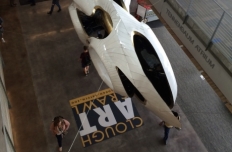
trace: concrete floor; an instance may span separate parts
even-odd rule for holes
[[[153,152],[177,151],[180,152],[197,151],[201,152],[208,151],[212,152],[221,151],[227,152],[231,150],[231,145],[229,142],[232,136],[227,130],[231,130],[232,122],[230,119],[230,114],[208,84],[200,78],[200,74],[171,36],[164,27],[158,26],[153,29],[167,53],[175,73],[179,90],[177,100],[177,105],[173,108],[181,114],[181,122],[183,126],[181,132],[174,129],[171,130],[168,145],[164,146],[162,142],[163,132],[163,128],[158,125],[161,120],[142,106],[135,98],[132,99],[140,115],[144,121],[144,126],[130,131],[89,147],[83,149],[73,114],[69,104],[69,100],[101,90],[108,88],[105,84],[101,85],[102,81],[93,66],[91,66],[89,77],[84,77],[78,60],[83,46],[77,36],[73,27],[67,8],[70,4],[72,0],[61,1],[62,12],[58,13],[56,11],[51,15],[45,14],[50,10],[51,1],[40,2],[34,7],[27,5],[14,8],[9,7],[7,0],[0,4],[0,15],[5,21],[4,25],[5,29],[5,44],[0,44],[3,58],[5,62],[5,66],[4,71],[7,91],[12,107],[10,111],[12,122],[12,127],[15,147],[17,152],[52,152],[57,151],[57,145],[55,137],[49,132],[49,126],[54,116],[58,115],[62,115],[71,122],[69,133],[65,138],[63,144],[64,151],[76,151],[83,152],[87,151],[98,152],[140,152],[144,151]],[[134,2],[132,6],[137,6]]]

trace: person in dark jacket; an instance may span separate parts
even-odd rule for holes
[[[57,12],[60,12],[61,10],[60,3],[59,5],[59,0],[52,0],[52,5],[50,11],[46,14],[50,14],[51,15],[53,11],[54,7],[54,5],[57,5],[59,9],[58,10]]]
[[[164,136],[163,140],[165,145],[167,144],[167,141],[169,134],[170,129],[174,127],[173,126],[164,121],[160,122],[160,125],[164,127]],[[179,120],[180,120],[180,117],[178,113],[174,111],[172,111],[173,115]],[[179,130],[182,128],[175,128]]]
[[[87,46],[85,46],[83,47],[84,51],[81,53],[80,58],[82,65],[82,67],[84,71],[85,76],[88,76],[89,70],[89,66],[91,62],[91,60],[88,50]]]

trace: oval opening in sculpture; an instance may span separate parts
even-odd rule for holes
[[[77,9],[77,12],[78,16],[83,28],[87,34],[87,35],[91,37],[95,37],[100,39],[104,39],[106,37],[111,33],[113,26],[113,24],[109,14],[100,8],[99,7],[95,9],[94,9],[93,13],[91,16],[87,16],[86,14],[81,11]]]
[[[145,99],[142,95],[137,89],[130,81],[121,70],[117,67],[116,68],[117,70],[121,81],[124,87],[124,88],[126,91],[129,97],[133,97],[135,94],[137,98],[138,97],[143,104],[146,104],[146,100]]]
[[[127,10],[123,1],[124,0],[112,0],[115,2],[120,6],[127,11]]]
[[[161,97],[170,108],[171,108],[174,106],[174,102],[170,86],[167,79],[165,72],[158,56],[156,52],[156,51],[151,44],[148,39],[139,33],[135,33],[133,37],[134,46],[136,53],[141,65],[143,70],[145,74]]]

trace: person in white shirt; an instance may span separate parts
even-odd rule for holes
[[[68,128],[69,130],[70,123],[65,119],[61,116],[56,116],[58,117],[55,117],[53,122],[51,123],[50,128],[50,129],[56,137],[58,142],[59,148],[59,152],[62,152],[62,140],[64,135],[67,134]]]

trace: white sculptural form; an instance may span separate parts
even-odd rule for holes
[[[95,67],[103,81],[113,90],[121,95],[131,97],[135,95],[140,99],[143,104],[161,119],[176,127],[181,127],[180,123],[172,113],[171,109],[174,105],[177,94],[177,86],[175,77],[170,63],[160,43],[149,26],[136,20],[134,17],[129,14],[129,8],[130,0],[119,0],[115,1],[111,0],[74,0],[72,4],[69,7],[69,12],[75,29],[82,43],[89,46],[89,52]],[[100,33],[101,37],[97,35]]]

